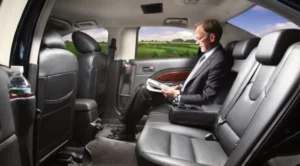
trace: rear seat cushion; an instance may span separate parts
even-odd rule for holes
[[[148,123],[146,128],[143,131],[141,135],[137,144],[138,163],[143,166],[152,165],[155,163],[158,165],[181,165],[190,166],[223,165],[226,161],[228,157],[221,147],[219,143],[215,141],[208,141],[203,138],[210,132],[204,130],[170,124],[164,123],[155,123]],[[148,162],[149,159],[151,163]]]

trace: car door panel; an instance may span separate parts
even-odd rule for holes
[[[141,83],[146,81],[147,78],[151,78],[164,83],[169,84],[176,84],[184,81],[187,77],[194,66],[197,60],[196,58],[178,58],[174,59],[162,59],[140,60],[134,60],[133,63],[135,64],[136,68],[136,72],[134,78],[134,84],[133,89],[136,89]],[[148,67],[150,67],[151,65],[154,69],[154,71],[148,72],[143,70],[143,68]]]

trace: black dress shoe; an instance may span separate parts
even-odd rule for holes
[[[117,127],[112,129],[111,132],[114,136],[115,135],[124,127],[122,126],[117,126]]]
[[[114,139],[114,140],[127,141],[135,141],[135,135],[133,134],[127,134],[117,135],[119,134],[115,135],[112,134],[112,135],[107,136],[107,138]]]
[[[122,127],[124,128],[121,128],[118,132],[114,133],[113,134],[108,136],[108,138],[117,140],[130,141],[135,141],[135,132],[133,131],[129,131],[125,129],[127,128]]]

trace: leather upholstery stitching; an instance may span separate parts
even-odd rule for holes
[[[54,104],[62,102],[62,101],[67,99],[68,98],[73,94],[73,90],[70,92],[65,96],[59,99],[55,100],[45,100],[45,104]]]
[[[168,143],[169,141],[169,156],[172,157],[172,133],[170,133],[170,137]]]

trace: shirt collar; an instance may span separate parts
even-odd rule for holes
[[[218,45],[216,46],[206,53],[205,54],[205,59],[212,55],[220,45]]]

